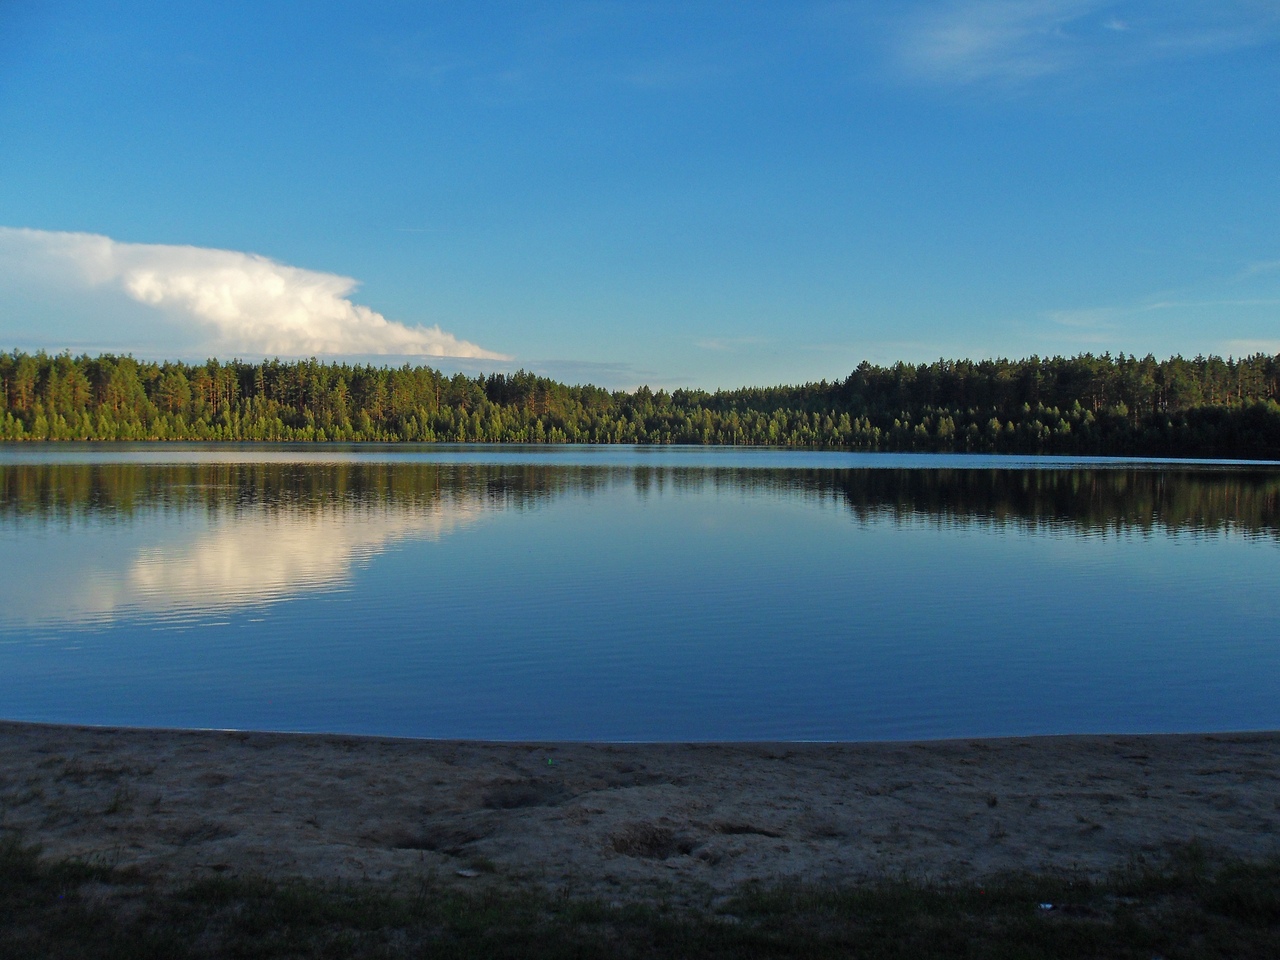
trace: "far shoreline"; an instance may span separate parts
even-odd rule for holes
[[[293,451],[347,448],[378,450],[389,453],[410,449],[419,450],[442,449],[552,453],[569,450],[626,450],[695,452],[716,451],[783,453],[892,459],[983,460],[1016,463],[1083,464],[1089,466],[1136,464],[1175,465],[1184,464],[1233,467],[1280,466],[1280,459],[1182,456],[1170,453],[1075,453],[1016,451],[947,450],[870,450],[817,445],[811,446],[757,443],[711,443],[639,441],[541,442],[518,440],[486,440],[326,439],[162,438],[116,439],[71,438],[0,438],[0,451],[42,448],[81,448],[122,451],[139,448],[218,448],[273,449]]]

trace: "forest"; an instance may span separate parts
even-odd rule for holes
[[[1082,354],[1074,357],[968,360],[882,366],[863,362],[842,380],[710,392],[696,389],[613,391],[589,385],[568,385],[530,373],[449,376],[428,366],[387,367],[306,361],[155,362],[108,354],[96,356],[14,352],[0,355],[0,440],[204,441],[589,443],[746,445],[893,452],[951,452],[1280,459],[1280,356],[1168,358]]]

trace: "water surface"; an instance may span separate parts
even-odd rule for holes
[[[1280,645],[1275,584],[1280,582],[1280,469],[1276,465],[825,453],[703,448],[342,447],[26,445],[0,448],[0,715],[12,719],[157,726],[252,728],[510,739],[864,739],[1048,733],[1269,729],[1280,726]]]

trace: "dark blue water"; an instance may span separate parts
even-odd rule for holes
[[[614,740],[869,739],[1088,732],[1277,729],[1280,719],[1280,468],[1268,465],[829,454],[689,448],[26,446],[0,448],[0,717],[97,724],[339,731],[433,737]]]

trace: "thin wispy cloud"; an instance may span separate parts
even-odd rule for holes
[[[1280,356],[1280,339],[1235,339],[1222,341],[1221,352],[1227,355],[1242,357],[1260,354],[1272,356]]]
[[[685,4],[607,4],[575,2],[523,6],[502,17],[502,26],[484,32],[483,44],[451,18],[443,18],[446,26],[385,37],[368,45],[372,58],[394,77],[432,92],[448,91],[486,105],[533,102],[631,93],[660,95],[721,87],[761,66],[762,52],[752,33],[764,22],[784,30],[796,13],[741,7],[723,15]]]
[[[1113,343],[1120,337],[1126,312],[1125,308],[1105,307],[1053,310],[1045,312],[1044,317],[1055,329],[1053,339],[1079,347],[1105,346]]]
[[[1125,317],[1174,310],[1202,308],[1243,308],[1280,306],[1280,298],[1257,297],[1252,298],[1194,299],[1167,299],[1155,300],[1124,306],[1111,306],[1045,311],[1044,318],[1059,326],[1085,330],[1111,330],[1116,328],[1117,321]]]
[[[727,338],[723,337],[713,338],[705,338],[695,341],[695,346],[701,349],[720,352],[735,352],[741,348],[762,346],[770,342],[767,338],[758,336],[744,336]]]
[[[657,383],[657,374],[653,370],[641,369],[628,362],[618,362],[560,359],[531,360],[525,367],[531,372],[570,384],[591,384],[612,389],[632,389],[643,383]]]
[[[1068,65],[1074,51],[1067,39],[1072,22],[1086,13],[1092,4],[1076,0],[982,0],[949,4],[920,11],[908,17],[901,29],[899,40],[901,61],[910,74],[924,79],[964,83],[983,79],[1024,80],[1060,71]]]
[[[1208,307],[1235,307],[1244,308],[1280,306],[1280,298],[1270,297],[1256,297],[1254,298],[1237,298],[1202,300],[1171,300],[1154,302],[1143,307],[1142,311]]]
[[[1280,41],[1280,10],[1276,5],[1243,0],[1195,1],[1173,5],[1097,0],[956,0],[950,3],[920,6],[899,20],[894,35],[895,54],[905,72],[917,80],[950,84],[989,83],[1019,85],[1054,75],[1163,60],[1213,55]]]
[[[287,356],[352,355],[444,357],[507,360],[511,357],[482,348],[433,326],[408,326],[349,299],[359,284],[352,278],[287,265],[256,254],[190,246],[124,243],[96,234],[0,228],[0,275],[33,277],[49,284],[119,294],[154,310],[198,337],[202,347],[221,352]]]
[[[1237,276],[1236,280],[1245,280],[1264,275],[1275,273],[1280,273],[1280,260],[1271,260],[1267,261],[1257,261],[1250,264]]]
[[[1237,334],[1214,341],[1205,339],[1205,334],[1228,325],[1243,333],[1240,327],[1258,329],[1259,318],[1265,324],[1267,315],[1280,306],[1280,296],[1238,297],[1171,297],[1166,294],[1127,304],[1043,311],[1039,319],[1047,324],[1054,341],[1073,345],[1121,349],[1152,341],[1152,333],[1178,329],[1189,353],[1214,352],[1224,355],[1244,356],[1257,353],[1280,354],[1280,341],[1270,338]]]
[[[648,91],[674,91],[700,87],[723,79],[733,72],[720,57],[712,59],[709,51],[700,51],[701,56],[683,59],[654,60],[637,64],[620,74],[621,82],[634,89]]]

